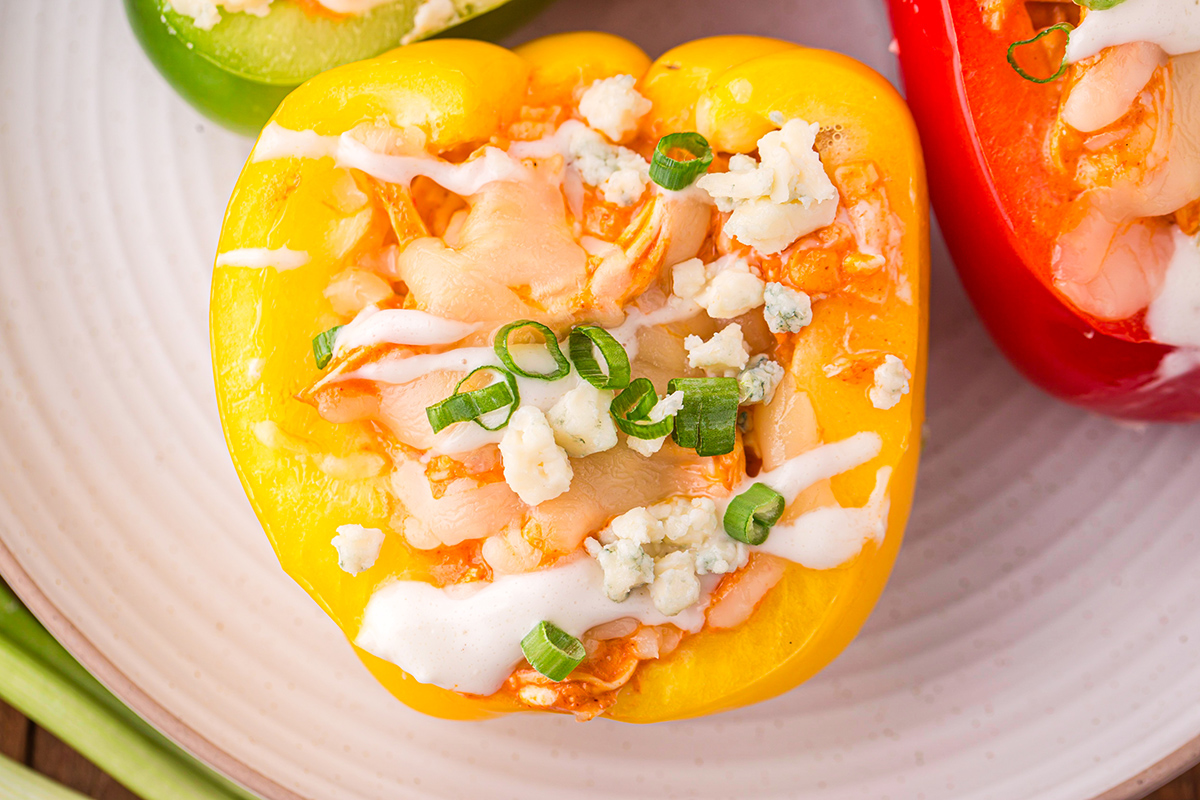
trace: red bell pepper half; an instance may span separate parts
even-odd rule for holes
[[[1055,284],[1052,268],[1057,237],[1072,212],[1072,188],[1047,155],[1064,81],[1032,82],[1023,78],[1007,63],[1010,44],[1031,38],[1054,19],[1037,19],[1038,9],[1055,8],[1051,3],[1010,4],[1018,9],[999,20],[984,15],[1005,3],[974,0],[888,0],[908,99],[927,153],[932,203],[950,251],[969,296],[997,344],[1023,374],[1054,396],[1096,412],[1130,420],[1181,421],[1200,419],[1200,350],[1169,347],[1149,339],[1142,312],[1120,320],[1097,318],[1078,308]],[[1056,58],[1041,53],[1046,78],[1056,69]]]

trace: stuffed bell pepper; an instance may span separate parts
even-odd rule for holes
[[[636,46],[613,36],[581,32],[534,41],[514,51],[461,39],[426,42],[324,73],[289,95],[262,133],[229,202],[214,272],[210,320],[217,390],[227,441],[246,491],[283,565],[345,631],[369,669],[403,702],[430,715],[466,719],[525,709],[646,722],[707,714],[771,697],[810,677],[848,644],[873,606],[893,565],[910,505],[917,466],[925,365],[927,214],[920,149],[906,106],[886,81],[849,57],[768,39],[726,36],[682,45],[653,63]]]
[[[1011,0],[891,0],[891,11],[909,100],[927,149],[940,156],[931,163],[933,201],[945,237],[968,292],[997,343],[1029,378],[1056,396],[1098,412],[1135,420],[1188,420],[1200,417],[1200,52],[1200,7],[1192,0],[1086,0],[1050,2]]]
[[[180,95],[206,116],[235,131],[256,136],[281,100],[300,83],[329,68],[375,56],[402,44],[424,39],[447,29],[461,26],[460,35],[496,39],[546,5],[550,0],[517,0],[504,8],[505,0],[125,0],[126,16],[151,61]]]

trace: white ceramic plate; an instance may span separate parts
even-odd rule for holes
[[[0,16],[0,569],[55,633],[119,695],[188,748],[271,798],[521,797],[748,797],[1078,800],[1135,797],[1189,763],[1200,728],[1200,427],[1134,430],[1055,404],[1022,382],[991,347],[970,312],[939,243],[935,242],[929,432],[916,508],[893,581],[862,635],[834,665],[808,684],[773,702],[716,717],[650,728],[532,716],[469,725],[427,719],[394,702],[363,670],[333,624],[280,571],[237,483],[222,441],[211,386],[206,319],[209,271],[225,200],[251,144],[203,122],[168,90],[138,51],[116,0],[3,1]],[[521,35],[588,27],[623,33],[654,53],[699,35],[748,31],[843,49],[895,77],[880,0],[745,2],[713,0],[562,2]]]

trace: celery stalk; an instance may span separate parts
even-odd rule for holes
[[[0,800],[85,800],[84,795],[64,787],[0,754]]]
[[[66,652],[0,582],[0,698],[81,753],[131,791],[147,800],[250,800],[254,797],[194,760],[124,706]],[[1,792],[0,800],[8,800]]]

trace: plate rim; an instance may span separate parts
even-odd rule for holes
[[[81,665],[123,703],[158,731],[199,761],[222,776],[268,800],[312,800],[283,786],[205,737],[145,692],[116,666],[110,659],[61,612],[19,563],[11,549],[0,538],[0,576],[31,613]]]
[[[78,661],[114,695],[162,734],[213,770],[267,800],[312,800],[285,787],[206,738],[141,689],[127,676],[59,610],[20,564],[11,549],[0,538],[0,576],[37,619]],[[1089,800],[1139,800],[1200,763],[1200,733],[1171,753],[1120,783],[1097,795]]]

